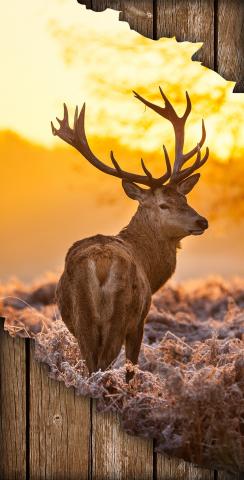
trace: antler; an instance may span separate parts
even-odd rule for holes
[[[165,107],[162,107],[148,101],[134,91],[135,97],[143,103],[171,122],[173,126],[175,135],[175,157],[173,171],[169,183],[177,183],[183,180],[193,173],[197,169],[201,167],[207,160],[209,155],[209,150],[207,146],[206,152],[203,158],[201,160],[201,150],[206,138],[206,132],[204,122],[202,119],[202,134],[200,142],[191,150],[187,153],[183,154],[184,142],[184,130],[186,121],[191,111],[191,102],[188,94],[186,91],[186,98],[187,104],[185,112],[182,117],[178,116],[173,107],[160,87],[158,87],[165,103]],[[182,166],[191,158],[195,155],[197,154],[196,160],[194,162],[191,166],[181,170]]]
[[[120,167],[114,156],[113,151],[110,152],[110,157],[115,169],[105,164],[94,155],[89,146],[86,136],[84,123],[85,121],[85,102],[78,116],[78,107],[76,107],[74,119],[73,129],[69,125],[69,120],[67,107],[64,103],[64,118],[61,120],[57,118],[60,128],[56,129],[51,121],[52,131],[53,135],[58,135],[63,140],[71,145],[75,148],[93,165],[100,170],[110,175],[126,180],[130,182],[134,182],[148,186],[151,188],[155,188],[164,184],[171,176],[171,167],[169,157],[165,146],[163,146],[165,161],[167,169],[166,173],[159,178],[155,179],[146,167],[142,158],[141,163],[145,176],[127,172]]]

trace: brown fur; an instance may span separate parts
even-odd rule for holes
[[[187,203],[185,197],[178,189],[166,186],[156,190],[143,190],[133,184],[124,186],[127,195],[138,200],[140,204],[138,209],[128,226],[116,236],[107,236],[99,235],[78,241],[69,250],[66,256],[65,267],[57,288],[57,299],[63,320],[78,341],[82,356],[85,360],[90,373],[99,369],[105,370],[117,356],[124,342],[127,357],[133,364],[137,363],[143,334],[144,322],[150,307],[151,295],[170,278],[176,268],[176,252],[179,240],[192,232],[201,218]]]
[[[99,283],[101,287],[104,285],[107,280],[109,276],[110,269],[112,264],[111,258],[102,256],[98,256],[96,259],[96,273]]]

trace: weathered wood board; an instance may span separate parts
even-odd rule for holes
[[[238,82],[235,88],[235,92],[244,92],[244,0],[218,0],[218,9],[216,18],[217,40],[216,46],[217,54],[217,70],[224,78]]]
[[[85,480],[89,478],[89,463],[91,434],[90,415],[90,399],[77,396],[73,388],[67,389],[64,384],[48,378],[48,367],[36,361],[34,357],[34,345],[31,345],[30,352],[30,387],[29,410],[30,432],[29,430],[30,456],[30,480],[65,480],[70,479]]]
[[[92,0],[92,9],[96,11],[102,11],[107,8],[111,8],[115,10],[121,11],[120,19],[128,22],[131,28],[148,37],[153,38],[153,0],[136,0],[132,1],[128,0]]]
[[[153,442],[148,440],[128,435],[123,430],[120,424],[119,418],[117,414],[109,413],[100,413],[96,411],[96,402],[93,400],[92,419],[92,479],[97,480],[105,479],[112,480],[126,480],[139,479],[148,480],[153,478]]]
[[[168,457],[166,462],[165,457],[158,454],[157,457],[157,480],[215,480],[216,476],[214,470],[202,469],[197,467],[190,463],[180,460],[173,458]]]
[[[26,478],[26,366],[25,341],[19,338],[11,338],[8,333],[4,332],[3,321],[0,321],[0,480],[21,480]]]
[[[199,1],[185,0],[180,1],[174,0],[158,0],[157,3],[156,28],[157,33],[156,34],[157,38],[164,37],[171,37],[175,36],[178,41],[204,42],[204,44],[200,51],[193,58],[203,62],[203,65],[214,69],[214,2],[211,0],[197,0]]]
[[[244,478],[244,474],[242,473],[230,473],[222,471],[218,471],[217,474],[217,480],[243,480]]]

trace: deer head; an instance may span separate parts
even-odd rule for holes
[[[202,159],[201,150],[206,138],[206,132],[203,119],[202,123],[202,134],[199,143],[187,153],[183,153],[186,121],[191,111],[191,101],[186,91],[186,108],[182,117],[178,116],[175,110],[160,87],[158,87],[165,103],[164,107],[151,103],[134,91],[135,97],[147,106],[169,121],[173,126],[175,138],[175,156],[172,169],[166,147],[163,144],[166,171],[160,178],[154,178],[141,158],[141,165],[145,175],[141,175],[128,172],[122,169],[111,151],[110,156],[113,166],[106,165],[94,155],[89,146],[85,131],[85,103],[79,115],[77,106],[75,112],[73,128],[69,127],[68,108],[64,103],[64,117],[61,121],[57,118],[60,128],[56,129],[51,121],[53,134],[58,136],[78,150],[90,163],[103,172],[116,177],[122,179],[122,185],[127,196],[138,201],[140,205],[139,211],[149,223],[156,225],[164,230],[169,238],[180,239],[188,235],[201,235],[208,226],[208,222],[187,204],[186,196],[200,179],[200,173],[194,173],[207,161],[209,154],[208,147]],[[191,165],[183,168],[186,162],[196,157]],[[138,185],[144,185],[150,188],[145,189]]]

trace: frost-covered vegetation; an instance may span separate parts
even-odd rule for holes
[[[244,471],[244,280],[238,279],[228,282],[217,277],[203,281],[186,283],[176,286],[168,284],[154,296],[151,309],[145,326],[144,339],[135,376],[129,386],[125,382],[124,350],[106,372],[97,372],[88,378],[85,365],[81,358],[76,340],[68,331],[60,318],[54,301],[55,289],[55,279],[30,288],[14,283],[0,287],[1,305],[1,314],[6,316],[5,327],[11,335],[29,336],[35,338],[37,359],[50,365],[50,375],[57,380],[64,381],[67,387],[74,386],[79,394],[91,396],[98,399],[98,408],[120,412],[123,427],[128,433],[156,439],[157,450],[200,464],[237,471]]]

